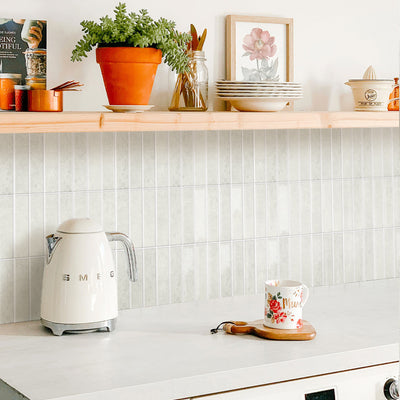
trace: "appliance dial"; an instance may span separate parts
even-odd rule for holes
[[[397,400],[399,399],[398,384],[397,380],[393,378],[386,380],[384,387],[384,394],[387,400]]]

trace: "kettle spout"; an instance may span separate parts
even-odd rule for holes
[[[57,245],[62,238],[60,237],[58,237],[53,234],[46,236],[47,243],[48,247],[47,249],[48,251],[47,260],[47,264],[49,264],[51,260],[54,253],[54,251]]]

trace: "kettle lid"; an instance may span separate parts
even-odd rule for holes
[[[102,227],[97,223],[88,218],[76,218],[74,219],[70,219],[63,222],[57,229],[58,232],[65,233],[97,233],[103,231]]]

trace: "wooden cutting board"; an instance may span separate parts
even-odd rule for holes
[[[223,327],[224,331],[230,334],[251,334],[262,338],[274,340],[284,340],[299,341],[312,340],[316,335],[316,329],[307,321],[303,319],[303,327],[298,329],[276,329],[267,327],[263,325],[263,320],[257,320],[249,323],[242,321],[231,321],[234,323],[225,323]]]

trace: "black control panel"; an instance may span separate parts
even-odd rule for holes
[[[334,389],[329,389],[327,390],[316,392],[305,394],[305,400],[336,400],[335,391]]]

